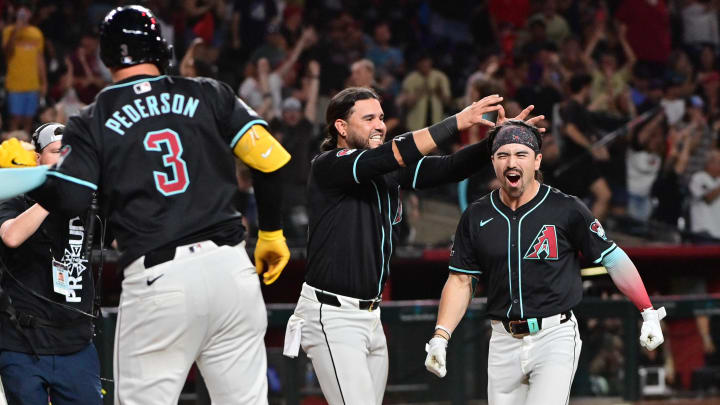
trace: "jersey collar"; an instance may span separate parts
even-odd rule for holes
[[[519,207],[514,211],[504,204],[500,197],[500,190],[498,189],[491,193],[491,197],[496,206],[500,209],[505,213],[511,216],[515,216],[526,212],[536,206],[545,196],[549,187],[546,185],[541,183],[537,193],[531,200],[524,204]]]

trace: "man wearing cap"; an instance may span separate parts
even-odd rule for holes
[[[487,313],[491,320],[492,333],[488,361],[488,404],[562,404],[567,402],[581,347],[578,325],[572,310],[583,298],[578,254],[606,267],[614,283],[642,312],[641,346],[653,350],[664,341],[659,322],[665,315],[664,308],[654,310],[635,267],[623,250],[608,238],[599,222],[580,200],[541,183],[540,168],[542,138],[537,128],[521,121],[509,121],[492,129],[488,138],[493,166],[501,187],[471,204],[463,214],[457,229],[449,263],[450,274],[442,292],[435,331],[427,346],[426,369],[442,378],[446,373],[446,348],[453,332],[462,318],[473,294],[476,281],[482,277],[487,287]]]
[[[81,217],[68,218],[50,213],[26,196],[19,196],[0,203],[0,253],[1,261],[0,304],[0,373],[9,405],[27,405],[48,404],[48,396],[53,404],[102,404],[97,351],[92,343],[94,286],[91,268],[83,248],[86,235]],[[50,123],[39,127],[32,136],[39,165],[51,165],[59,161],[62,135],[64,128],[62,124]]]
[[[283,213],[286,235],[290,240],[297,240],[304,244],[306,239],[307,219],[307,204],[306,187],[310,169],[311,152],[316,141],[316,128],[313,123],[315,119],[319,86],[319,63],[311,60],[308,65],[310,85],[308,92],[308,98],[304,108],[299,100],[294,97],[287,97],[282,104],[282,114],[280,118],[273,119],[270,123],[271,132],[281,143],[284,148],[291,154],[292,158],[283,170],[283,181],[286,192],[284,198]]]

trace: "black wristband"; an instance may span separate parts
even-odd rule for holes
[[[418,149],[413,136],[412,133],[408,133],[397,136],[393,139],[402,158],[405,165],[410,165],[420,160],[424,156]]]
[[[446,141],[456,136],[459,132],[457,124],[457,119],[454,114],[453,116],[449,117],[438,123],[431,125],[428,129],[432,138],[436,145],[440,145]]]

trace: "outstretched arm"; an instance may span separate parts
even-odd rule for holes
[[[318,181],[330,186],[338,186],[359,184],[370,181],[376,176],[391,172],[400,168],[411,166],[433,150],[444,141],[456,137],[459,132],[472,126],[480,124],[490,126],[496,125],[482,118],[483,114],[501,109],[498,104],[503,98],[496,95],[492,95],[472,104],[459,113],[427,128],[401,135],[385,143],[374,149],[356,150],[350,149],[341,150],[336,153],[324,153],[313,161],[313,170]]]

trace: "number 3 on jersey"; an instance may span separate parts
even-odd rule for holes
[[[163,155],[163,162],[165,166],[172,169],[172,179],[171,181],[167,173],[159,171],[153,171],[156,187],[160,193],[166,196],[171,196],[185,192],[190,182],[185,161],[181,157],[183,150],[179,135],[174,131],[170,129],[163,129],[163,130],[148,132],[144,140],[144,146],[147,151],[158,152],[164,152],[160,144],[165,144],[168,152]]]

